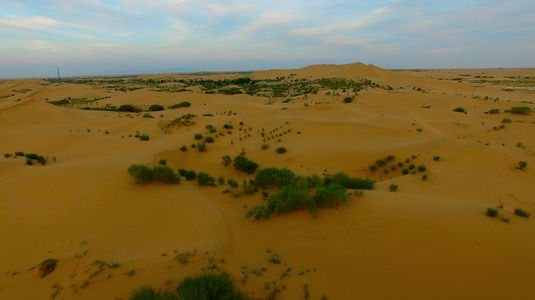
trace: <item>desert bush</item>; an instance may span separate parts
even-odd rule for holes
[[[532,109],[530,107],[524,106],[522,107],[512,107],[510,110],[511,113],[514,114],[527,114],[531,113]]]
[[[247,195],[251,195],[255,193],[255,192],[259,190],[252,184],[245,184],[243,187],[243,193]]]
[[[245,172],[249,174],[254,174],[257,168],[258,168],[258,164],[248,159],[244,156],[243,155],[239,155],[234,158],[234,167],[238,170]]]
[[[178,174],[181,176],[185,176],[186,170],[182,168],[181,168],[179,169],[178,170]]]
[[[232,188],[237,188],[239,186],[238,182],[232,179],[228,179],[227,182]]]
[[[160,159],[158,163],[161,165],[166,165],[167,161],[166,159]]]
[[[415,169],[416,166],[414,164],[410,164],[412,165],[409,165],[408,169],[411,170]]]
[[[183,107],[187,107],[191,106],[191,103],[187,102],[180,102],[182,103],[177,103],[170,106],[169,107],[170,109],[174,109]]]
[[[127,171],[135,180],[137,184],[144,183],[148,183],[152,181],[154,175],[153,170],[148,167],[144,165],[131,165],[127,170]]]
[[[18,151],[14,153],[16,157],[17,156],[24,156],[24,152]]]
[[[214,178],[208,174],[203,172],[199,172],[197,175],[197,181],[200,186],[211,185],[215,185]]]
[[[427,170],[425,165],[419,165],[417,168],[418,172],[425,172]]]
[[[147,135],[143,134],[144,135],[139,136],[139,139],[142,141],[147,141],[151,138]]]
[[[433,160],[436,161],[438,161],[442,158],[439,156],[433,156]]]
[[[219,176],[218,179],[218,184],[221,185],[225,184],[225,178],[223,176]]]
[[[203,137],[203,135],[199,133],[195,134],[194,133],[194,138],[197,140],[201,140]]]
[[[514,214],[518,216],[528,218],[530,217],[530,213],[525,210],[520,208],[517,208],[514,210]]]
[[[397,191],[398,187],[398,185],[394,183],[390,185],[389,188],[390,191],[393,192]]]
[[[33,161],[31,159],[27,158],[26,161],[26,165],[33,165]]]
[[[259,206],[255,206],[248,211],[244,217],[249,218],[253,217],[255,220],[266,219],[270,218],[270,217],[272,213],[271,209],[264,205],[257,205]]]
[[[206,150],[206,145],[203,141],[203,143],[199,143],[197,144],[197,148],[199,152],[202,152]]]
[[[373,164],[371,165],[369,165],[369,169],[372,173],[373,172],[377,170],[377,165]]]
[[[183,145],[183,146],[179,148],[182,152],[183,152],[187,151],[187,149],[186,145]]]
[[[317,189],[315,194],[312,198],[313,204],[317,207],[333,207],[338,205],[347,201],[349,197],[344,186],[340,184],[332,183],[325,186],[321,187]]]
[[[195,171],[193,170],[186,170],[183,176],[187,179],[186,180],[190,181],[191,180],[195,180],[197,177],[197,175]]]
[[[376,164],[378,167],[382,167],[382,166],[386,165],[387,161],[383,159],[378,159],[380,160],[376,160]]]
[[[487,112],[490,114],[498,114],[500,113],[500,109],[491,109]]]
[[[527,166],[527,162],[525,161],[521,161],[517,164],[519,165],[518,168],[518,169],[522,170],[526,170],[525,169]]]
[[[163,165],[153,166],[153,180],[155,180],[164,183],[172,184],[176,184],[180,183],[180,179],[177,173],[174,172],[170,167]]]
[[[38,158],[36,159],[38,163],[39,163],[44,166],[47,162],[46,158],[45,158],[42,156],[38,156]]]
[[[255,176],[255,184],[259,187],[265,189],[275,186],[281,187],[287,185],[291,185],[295,178],[295,174],[290,170],[286,168],[280,169],[272,167],[259,170]]]
[[[464,108],[460,107],[458,107],[452,110],[455,112],[465,113],[466,114],[467,112]]]
[[[279,147],[277,148],[276,149],[276,153],[282,154],[288,151],[286,149],[285,147]]]
[[[148,110],[151,111],[162,111],[166,109],[161,105],[157,104],[153,104],[149,106]]]
[[[214,138],[211,136],[209,136],[205,138],[205,142],[208,143],[212,143],[214,142]]]
[[[163,292],[155,290],[153,287],[149,286],[143,286],[139,288],[132,291],[130,295],[130,300],[172,300],[177,298],[169,292]]]
[[[339,172],[335,174],[330,178],[331,183],[339,184],[349,189],[374,189],[374,187],[375,181],[370,179],[363,179],[356,177],[354,177],[350,178],[346,173],[342,172]],[[326,181],[327,184],[330,183]]]
[[[206,300],[215,299],[238,300],[243,300],[250,299],[246,294],[237,289],[233,281],[227,273],[212,274],[210,273],[204,273],[194,277],[190,276],[187,277],[177,285],[177,289],[180,299],[185,300]]]
[[[232,161],[231,157],[229,155],[226,155],[222,156],[222,162],[225,167],[229,165]]]
[[[120,106],[117,109],[117,111],[122,112],[139,112],[142,110],[130,104],[125,104]]]
[[[503,117],[502,122],[503,124],[508,123],[512,123],[512,119],[510,118],[506,118],[508,117],[504,118]]]
[[[29,159],[37,159],[38,157],[38,155],[34,153],[28,153],[23,156]]]
[[[142,116],[142,118],[155,118],[153,116],[148,113],[144,113]]]
[[[348,96],[344,98],[343,102],[346,103],[350,103],[354,100],[354,96]]]
[[[422,174],[422,180],[425,181],[428,179],[428,175],[426,174]]]
[[[13,155],[10,153],[5,153],[4,156],[5,158],[9,158]]]
[[[499,213],[499,210],[497,208],[491,207],[489,208],[487,208],[486,215],[490,217],[497,217]]]
[[[406,168],[405,167],[402,171],[402,174],[405,175],[409,174],[409,170]]]
[[[292,211],[301,208],[305,207],[308,201],[307,195],[302,191],[291,186],[285,186],[280,190],[275,193],[268,198],[267,203],[267,207],[273,211],[279,213],[279,214]]]
[[[265,143],[263,143],[261,147],[261,149],[265,150],[266,149],[269,147],[269,144]]]
[[[51,273],[55,270],[58,261],[59,260],[50,258],[41,262],[38,267],[39,271],[41,277],[45,277],[47,275]]]

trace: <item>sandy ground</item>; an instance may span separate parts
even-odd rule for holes
[[[277,287],[281,290],[276,299],[305,299],[304,285],[310,290],[310,299],[441,299],[532,299],[535,289],[535,222],[513,214],[515,207],[535,213],[535,116],[504,113],[513,106],[534,106],[535,93],[528,90],[503,91],[513,79],[535,76],[535,69],[429,70],[395,72],[364,64],[312,66],[297,70],[269,70],[248,75],[255,80],[285,76],[288,80],[337,77],[358,80],[365,78],[394,89],[366,88],[349,104],[343,103],[344,93],[334,96],[321,92],[283,104],[280,98],[268,105],[265,97],[242,95],[207,95],[199,92],[167,93],[143,89],[126,92],[112,91],[85,84],[51,83],[40,79],[0,80],[0,154],[20,151],[48,156],[48,165],[27,166],[23,157],[0,158],[0,299],[128,299],[131,290],[147,284],[159,288],[172,288],[183,278],[210,268],[230,273],[239,288],[263,300]],[[222,155],[236,156],[242,151],[261,167],[288,167],[299,175],[346,173],[377,180],[375,190],[365,191],[363,197],[351,196],[348,203],[335,209],[320,210],[316,218],[307,211],[272,216],[270,220],[252,221],[243,217],[248,208],[263,202],[261,193],[237,198],[223,192],[229,186],[205,187],[184,180],[178,185],[136,184],[125,170],[132,164],[154,165],[163,157],[173,169],[184,168],[242,181],[253,177],[221,164]],[[184,101],[192,102],[190,107],[151,113],[155,118],[141,118],[141,114],[82,110],[52,105],[46,101],[66,98],[105,97],[99,103],[148,105],[157,103],[165,106]],[[409,159],[414,165],[426,164],[428,179],[424,182],[420,174],[402,175],[400,167],[385,174],[382,169],[371,173],[367,166],[388,155],[395,155],[394,165]],[[232,134],[219,135],[204,153],[191,148],[194,133],[206,133],[205,125],[212,124],[220,131],[227,122],[233,124]],[[187,113],[196,114],[194,125],[176,128],[171,134],[162,133],[161,124]],[[42,279],[35,267],[46,258],[59,259],[55,271]],[[154,74],[142,78],[194,78],[198,75]],[[271,133],[270,148],[262,150],[261,129]],[[498,219],[485,216],[486,209],[502,205]],[[178,263],[176,255],[191,253],[188,264]],[[147,143],[132,137],[137,132],[151,136]],[[235,78],[242,75],[222,74],[203,78]],[[267,260],[278,253],[282,264],[272,264]],[[500,129],[502,118],[509,117],[513,122]],[[279,155],[273,150],[283,145],[289,152]],[[466,107],[468,114],[452,112],[455,107]],[[519,160],[528,162],[526,170],[517,169]],[[388,191],[392,182],[400,186],[397,192]],[[501,114],[484,114],[495,107]],[[494,82],[474,83],[483,77]],[[189,146],[185,153],[178,149],[183,145]],[[511,219],[508,223],[500,221],[501,216]]]

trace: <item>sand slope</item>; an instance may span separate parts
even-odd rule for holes
[[[534,116],[503,113],[512,106],[534,106],[535,94],[525,90],[502,91],[510,82],[473,82],[476,76],[492,76],[492,80],[510,80],[515,76],[535,78],[535,70],[435,70],[416,72],[395,72],[359,63],[347,65],[316,65],[297,70],[274,70],[252,73],[249,78],[264,79],[286,76],[290,79],[339,77],[356,80],[369,79],[395,89],[366,88],[349,104],[343,103],[344,93],[332,96],[323,91],[284,103],[250,95],[208,95],[197,92],[167,93],[141,89],[124,93],[82,84],[51,83],[38,79],[0,81],[0,154],[20,151],[48,156],[48,165],[27,166],[23,157],[0,159],[0,299],[128,299],[131,290],[147,283],[157,288],[173,288],[181,278],[209,269],[229,272],[241,289],[260,299],[265,299],[275,287],[281,290],[276,299],[304,299],[304,285],[309,287],[311,299],[448,299],[531,299],[535,289],[531,283],[535,275],[535,226],[533,220],[513,215],[517,206],[535,214]],[[172,169],[185,168],[242,181],[253,177],[221,164],[222,155],[235,156],[242,152],[261,167],[288,167],[299,175],[346,173],[377,180],[375,191],[365,191],[363,197],[351,196],[348,203],[335,209],[320,210],[316,218],[304,210],[258,222],[243,218],[246,210],[263,202],[260,193],[236,198],[222,192],[230,186],[204,187],[184,180],[178,185],[136,184],[125,170],[132,164],[155,165],[162,157]],[[99,105],[191,103],[190,107],[151,113],[155,118],[141,118],[142,114],[82,110],[51,105],[46,100],[106,96]],[[206,124],[211,124],[226,135],[216,137],[203,153],[191,148],[194,133],[206,134]],[[162,124],[188,113],[197,115],[190,126],[176,127],[169,135],[161,130]],[[35,267],[46,258],[59,259],[56,271],[42,279]],[[421,173],[402,175],[401,170],[411,164],[427,166],[428,179],[423,182]],[[500,216],[510,218],[509,224],[485,215],[486,208],[501,205]],[[367,166],[391,154],[395,161],[371,173]],[[197,78],[201,75],[147,75],[141,78]],[[178,263],[176,255],[190,253],[188,264]],[[147,143],[132,137],[137,133],[151,135]],[[214,79],[237,78],[238,74],[210,75]],[[273,264],[268,261],[273,254],[281,255],[281,264]],[[516,169],[520,160],[529,163],[525,171]],[[458,106],[468,109],[467,115],[451,111]],[[500,129],[502,118],[509,117],[513,122]],[[500,108],[500,115],[484,114],[491,108]],[[269,149],[261,150],[264,137],[269,137]],[[281,155],[273,150],[282,145],[289,151]],[[392,182],[400,186],[397,192],[388,191]],[[223,124],[233,124],[234,130],[222,130]],[[189,149],[185,152],[178,150],[183,144]]]

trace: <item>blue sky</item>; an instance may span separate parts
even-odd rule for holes
[[[10,1],[0,0],[0,78],[31,77],[53,77],[58,66],[64,76],[198,71],[253,70],[279,68],[298,68],[313,64],[361,62],[391,69],[409,68],[535,67],[535,0],[493,1],[459,0],[445,1],[401,0],[390,1],[282,0],[271,1],[211,0],[96,0]]]

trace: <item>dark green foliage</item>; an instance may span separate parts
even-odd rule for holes
[[[406,168],[402,170],[402,174],[405,175],[407,175],[409,172],[410,171]]]
[[[290,185],[295,178],[295,174],[290,170],[286,168],[282,169],[274,168],[275,167],[265,168],[266,169],[259,170],[255,176],[255,184],[260,187],[264,189],[271,188],[269,187],[276,186],[281,187],[285,185]]]
[[[146,113],[141,116],[144,118],[155,118],[153,116],[148,113]]]
[[[160,159],[158,163],[161,165],[166,165],[167,161],[168,160],[162,159]]]
[[[248,159],[242,155],[241,155],[234,157],[234,167],[239,170],[245,172],[249,174],[254,174],[257,168],[258,168],[258,164]]]
[[[37,162],[44,166],[47,162],[46,158],[45,158],[42,156],[38,156],[36,160],[37,160]]]
[[[175,104],[174,104],[169,107],[170,109],[174,109],[183,107],[187,107],[191,106],[191,103],[187,102],[183,102]]]
[[[39,268],[39,272],[41,277],[45,277],[47,275],[51,273],[55,270],[57,263],[58,260],[56,259],[49,258],[40,263],[38,267]]]
[[[490,114],[498,114],[500,113],[500,109],[491,109],[487,112]]]
[[[527,162],[525,161],[521,161],[518,163],[519,165],[518,169],[522,170],[526,170],[525,169],[527,166]]]
[[[433,160],[436,161],[438,161],[442,158],[439,156],[433,156]]]
[[[466,114],[467,112],[464,108],[460,107],[458,107],[452,110],[455,112],[465,113]]]
[[[373,172],[377,170],[377,165],[373,164],[369,166],[370,171]]]
[[[25,154],[24,156],[29,159],[37,159],[38,157],[38,155],[34,153],[28,153],[30,154]]]
[[[376,164],[378,167],[382,167],[382,166],[386,165],[387,161],[383,159],[378,159],[380,160],[376,160]]]
[[[276,149],[276,153],[282,154],[283,153],[287,152],[286,148],[284,147],[279,147]]]
[[[264,205],[257,205],[259,206],[255,206],[246,213],[245,217],[250,219],[252,216],[255,220],[266,219],[270,218],[272,212],[273,211],[266,206]]]
[[[398,187],[398,185],[394,183],[389,186],[389,190],[392,192],[397,191]]]
[[[139,136],[139,139],[142,141],[147,141],[151,138],[147,135],[143,134],[144,135]]]
[[[356,177],[354,177],[350,178],[346,173],[342,172],[339,172],[332,176],[331,181],[332,183],[339,184],[349,189],[374,189],[374,185],[375,181],[370,179],[363,179]]]
[[[153,287],[149,286],[143,286],[140,288],[132,291],[132,292],[129,299],[132,300],[174,300],[178,297],[174,295],[169,292],[165,293],[160,291],[155,290]]]
[[[153,180],[158,181],[164,183],[172,184],[176,184],[180,183],[180,179],[177,173],[174,172],[170,167],[163,165],[153,166]]]
[[[222,156],[222,162],[225,167],[229,165],[232,161],[231,157],[229,155],[226,155]]]
[[[412,165],[409,165],[408,169],[411,170],[415,169],[416,166],[414,164],[410,164]]]
[[[264,150],[268,148],[269,146],[269,144],[265,143],[264,142],[261,146],[262,149]]]
[[[225,184],[225,178],[223,176],[219,176],[221,177],[218,177],[218,184],[221,185]]]
[[[257,189],[253,184],[247,184],[243,186],[243,193],[247,195],[251,195],[258,191],[258,187]]]
[[[230,88],[220,89],[218,92],[222,94],[229,95],[243,94],[243,92],[240,88],[236,87],[232,87]]]
[[[184,152],[188,149],[187,148],[184,144],[183,146],[179,148],[182,152]]]
[[[15,156],[24,156],[24,153],[20,151],[16,151],[18,152],[15,152]]]
[[[491,207],[487,209],[486,214],[487,216],[492,217],[497,217],[499,213],[499,210],[497,208]]]
[[[186,170],[183,176],[187,179],[185,180],[195,180],[197,175],[195,171],[191,170]]]
[[[203,137],[203,135],[199,133],[195,134],[194,133],[194,138],[197,140],[201,140]]]
[[[181,168],[179,169],[178,170],[178,174],[181,176],[185,176],[186,170],[182,168]]]
[[[529,107],[524,106],[522,107],[512,107],[510,110],[511,113],[514,114],[527,114],[531,113],[532,109]]]
[[[26,165],[33,165],[33,161],[31,159],[27,158],[26,161]]]
[[[211,185],[215,185],[214,178],[208,174],[203,172],[199,172],[197,175],[197,181],[200,186]]]
[[[525,210],[520,208],[517,208],[514,210],[514,214],[518,216],[528,218],[530,217],[530,213]]]
[[[336,183],[332,183],[325,186],[321,187],[316,190],[316,194],[312,198],[313,203],[317,207],[332,207],[337,206],[341,203],[346,203],[349,197],[344,186]]]
[[[204,143],[199,143],[198,145],[197,143],[197,147],[198,151],[202,152],[206,150],[206,144]]]
[[[211,136],[209,136],[205,138],[205,142],[208,143],[212,143],[214,142],[214,138]]]
[[[395,156],[394,155],[390,155],[385,158],[386,162],[390,162],[394,160],[395,158]]]
[[[9,158],[13,155],[10,153],[5,153],[4,156],[5,158]]]
[[[512,122],[511,118],[506,118],[508,117],[504,118],[503,117],[502,122],[503,124],[508,123],[512,123]]]
[[[161,105],[157,104],[153,104],[149,106],[148,110],[151,111],[162,111],[166,109]]]
[[[237,188],[239,186],[238,182],[232,179],[228,179],[227,182],[232,188]]]
[[[344,98],[343,102],[346,103],[351,103],[354,99],[356,97],[352,96],[348,96]]]
[[[274,264],[281,264],[281,262],[280,255],[275,253],[269,258],[269,260],[268,261]]]
[[[232,129],[233,127],[233,125],[229,124],[225,124],[224,123],[223,128],[228,129]]]
[[[240,300],[251,299],[245,294],[237,289],[233,281],[227,273],[213,274],[209,273],[205,273],[194,277],[187,277],[177,285],[177,290],[181,300]]]
[[[267,207],[276,212],[280,214],[281,213],[289,212],[307,206],[308,198],[306,194],[302,191],[291,186],[286,186],[268,198],[267,203]]]
[[[417,168],[418,172],[425,172],[426,170],[426,166],[424,165],[419,165]]]
[[[141,111],[140,109],[132,105],[128,104],[124,104],[124,105],[119,106],[119,108],[117,108],[117,111],[122,112],[137,112]]]

